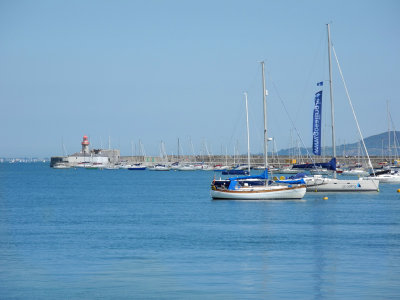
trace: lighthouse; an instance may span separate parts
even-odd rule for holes
[[[88,138],[85,134],[85,136],[83,136],[83,141],[81,142],[82,148],[82,153],[85,154],[89,154],[89,144],[90,144],[88,140]]]

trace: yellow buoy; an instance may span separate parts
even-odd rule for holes
[[[323,200],[328,200],[328,197],[325,196],[324,198],[323,196]]]
[[[400,189],[398,189],[397,192],[400,193]]]

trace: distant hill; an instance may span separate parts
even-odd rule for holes
[[[382,156],[395,155],[400,154],[399,143],[400,135],[400,131],[390,131],[390,146],[391,154],[388,149],[389,143],[389,137],[388,132],[386,132],[368,137],[364,139],[368,152],[370,156]],[[336,152],[338,156],[346,155],[347,156],[357,156],[360,150],[360,155],[364,155],[363,147],[361,143],[356,142],[351,144],[337,145],[336,148]],[[278,155],[293,155],[293,153],[298,154],[299,150],[296,148],[289,148],[287,149],[283,149],[278,152]],[[324,151],[327,156],[332,154],[332,147],[326,147]],[[306,155],[307,151],[303,148],[301,151],[301,155]],[[311,147],[308,149],[309,153],[313,153]]]

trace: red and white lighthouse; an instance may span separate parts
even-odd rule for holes
[[[83,141],[81,142],[82,148],[82,153],[85,154],[89,154],[89,144],[90,144],[88,140],[88,138],[85,134],[83,137]]]

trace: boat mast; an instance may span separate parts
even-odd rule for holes
[[[268,151],[267,138],[268,140],[267,133],[267,106],[266,99],[267,91],[265,87],[265,83],[264,66],[264,61],[261,62],[262,70],[262,78],[263,98],[263,105],[264,125],[264,166],[266,170],[268,166],[268,159],[267,157]]]
[[[388,160],[390,165],[391,161],[391,146],[390,129],[390,122],[389,107],[389,103],[387,99],[387,109],[388,125]]]
[[[334,101],[333,96],[332,81],[332,77],[331,56],[331,51],[330,30],[330,24],[327,24],[328,42],[328,48],[329,68],[329,82],[330,92],[331,112],[331,117],[332,137],[332,145],[333,157],[336,158],[336,153],[335,134],[335,130],[334,109]],[[337,174],[335,169],[334,171],[333,176],[333,178],[337,178]]]
[[[245,91],[244,96],[245,96],[246,112],[246,119],[247,137],[247,145],[248,163],[248,171],[250,175],[250,145],[249,132],[249,128],[248,111],[248,105],[247,94]]]
[[[178,143],[177,147],[178,145],[177,158],[179,164],[180,154],[180,141],[178,136]]]

